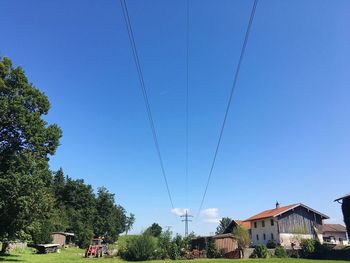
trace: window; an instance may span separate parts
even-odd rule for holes
[[[274,240],[274,236],[272,232],[271,235],[271,240]]]
[[[263,219],[262,223],[262,227],[265,227],[265,221]]]
[[[257,228],[257,222],[254,222],[254,228]]]
[[[271,219],[271,226],[274,226],[274,221],[275,220]]]
[[[258,241],[259,239],[259,235],[257,233],[256,238]]]
[[[263,239],[266,240],[266,234],[264,232],[263,237]]]

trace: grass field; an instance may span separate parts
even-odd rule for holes
[[[122,263],[126,261],[116,258],[87,258],[89,259],[83,257],[84,251],[80,249],[72,248],[63,250],[59,253],[41,255],[33,253],[35,252],[29,249],[21,252],[14,253],[9,256],[0,256],[0,262],[19,262],[42,263],[73,263],[106,262],[117,262]],[[166,262],[187,263],[191,262],[196,263],[208,263],[213,262],[217,263],[240,262],[249,263],[254,262],[277,263],[287,262],[290,263],[311,263],[315,262],[330,263],[345,263],[350,261],[341,261],[319,260],[292,259],[278,259],[272,258],[270,259],[252,259],[240,260],[218,259],[198,259],[191,261],[186,260],[170,261],[147,261],[150,263],[162,263]]]

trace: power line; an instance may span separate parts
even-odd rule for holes
[[[160,164],[162,173],[164,180],[167,192],[172,208],[174,208],[173,202],[171,194],[168,183],[167,177],[165,171],[163,160],[161,153],[157,135],[154,123],[146,89],[142,69],[140,63],[137,49],[132,28],[129,14],[126,2],[125,0],[120,0],[121,6],[122,6],[123,14],[129,38],[134,60],[136,67],[140,83],[140,85],[145,104],[148,118],[155,146]]]
[[[206,196],[209,184],[211,179],[217,156],[220,145],[227,118],[231,104],[232,99],[235,89],[238,77],[243,59],[245,52],[251,29],[251,28],[255,14],[256,9],[258,2],[258,0],[254,0],[254,4],[253,4],[249,20],[245,34],[244,40],[241,49],[240,55],[237,66],[235,71],[234,76],[233,82],[226,109],[224,117],[219,136],[214,154],[213,160],[211,166],[206,185],[205,189],[197,215],[197,218],[203,206],[204,201]]]
[[[185,170],[186,176],[186,183],[185,181],[186,187],[186,205],[188,206],[188,188],[189,180],[188,170],[189,150],[189,0],[187,0],[187,5],[186,30],[186,155],[185,153],[186,163],[186,172]]]

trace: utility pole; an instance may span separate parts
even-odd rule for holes
[[[186,209],[185,215],[180,216],[185,219],[180,220],[183,222],[185,222],[185,237],[189,236],[188,235],[188,222],[192,222],[192,220],[188,218],[194,217],[191,215],[189,215],[187,210]]]

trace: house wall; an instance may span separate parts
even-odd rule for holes
[[[334,239],[334,244],[337,244],[348,245],[348,238],[346,232],[324,232],[323,235],[324,240],[329,239],[331,237],[335,238]],[[332,240],[331,243],[333,243]]]
[[[284,233],[280,233],[279,236],[279,242],[281,245],[282,246],[286,248],[290,248],[292,247],[292,243],[294,243],[296,248],[298,248],[300,244],[300,241],[304,239],[314,239],[315,237],[314,235],[310,234],[300,234]]]
[[[253,245],[264,244],[266,245],[269,240],[274,240],[278,243],[278,233],[277,220],[271,217],[272,218],[267,218],[265,219],[252,221],[251,228],[251,237]],[[271,220],[273,220],[273,225],[271,225]],[[265,222],[265,226],[263,226],[263,221]],[[264,233],[265,235],[265,240],[264,237]],[[256,222],[256,226],[255,228],[255,224]]]

